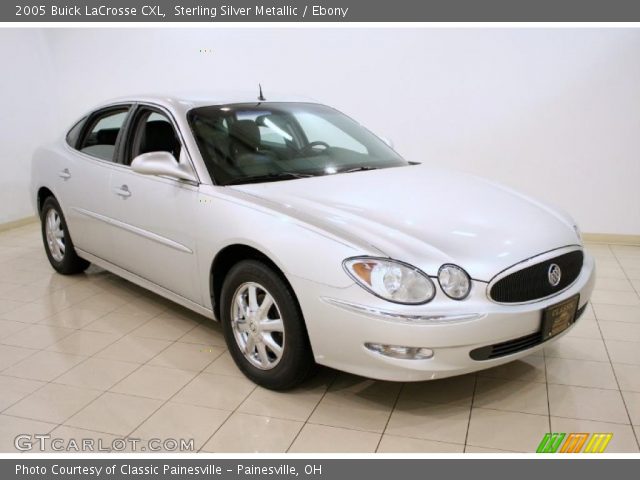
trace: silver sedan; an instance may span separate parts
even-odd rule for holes
[[[433,379],[484,369],[530,354],[569,331],[585,309],[594,284],[594,260],[584,251],[578,227],[568,215],[548,205],[480,178],[404,159],[383,140],[335,109],[310,101],[288,98],[267,100],[249,95],[239,98],[149,96],[119,99],[89,111],[56,142],[36,151],[32,172],[33,198],[41,218],[44,245],[52,267],[62,274],[76,274],[95,264],[221,323],[231,356],[249,378],[270,389],[288,389],[299,383],[319,364],[378,379],[411,381]]]

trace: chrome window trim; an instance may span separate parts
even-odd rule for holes
[[[504,269],[492,278],[487,285],[486,290],[486,296],[488,300],[495,304],[513,306],[531,304],[543,301],[561,294],[573,286],[580,276],[580,274],[568,285],[564,288],[547,296],[522,302],[499,302],[495,300],[490,296],[490,292],[495,283],[512,274],[542,262],[570,252],[582,251],[584,255],[584,248],[579,245],[569,245],[542,253],[524,260]]]

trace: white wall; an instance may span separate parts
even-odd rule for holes
[[[28,189],[31,156],[36,143],[52,138],[56,128],[55,121],[55,96],[53,87],[50,82],[53,78],[48,57],[48,48],[42,31],[30,30],[5,29],[0,31],[0,64],[4,67],[0,79],[0,224],[34,215]]]
[[[139,92],[252,89],[261,81],[267,97],[274,91],[311,96],[347,112],[378,133],[392,138],[404,157],[478,173],[555,203],[573,214],[586,232],[640,234],[640,29],[323,29],[319,28],[267,29],[110,29],[52,29],[45,32],[58,91],[60,129],[77,118],[88,107],[110,97]]]

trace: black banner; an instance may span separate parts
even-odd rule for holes
[[[3,480],[26,479],[99,479],[103,480],[138,479],[182,480],[187,479],[218,479],[222,480],[299,478],[316,480],[351,479],[382,480],[434,478],[448,479],[481,478],[536,480],[547,478],[577,478],[581,480],[602,479],[612,475],[616,478],[635,478],[640,464],[640,459],[580,459],[576,457],[569,459],[563,456],[556,459],[440,459],[256,459],[143,459],[108,458],[98,459],[0,459],[0,476]]]
[[[0,1],[0,22],[635,22],[640,21],[640,2],[628,0],[545,0],[532,1],[514,0],[320,0],[225,0],[221,1],[201,0],[64,0],[56,1],[34,0]]]

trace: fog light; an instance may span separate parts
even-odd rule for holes
[[[422,347],[411,347],[388,345],[373,343],[365,343],[365,347],[370,350],[379,354],[393,358],[401,359],[420,360],[429,359],[433,357],[434,353],[431,349]]]

